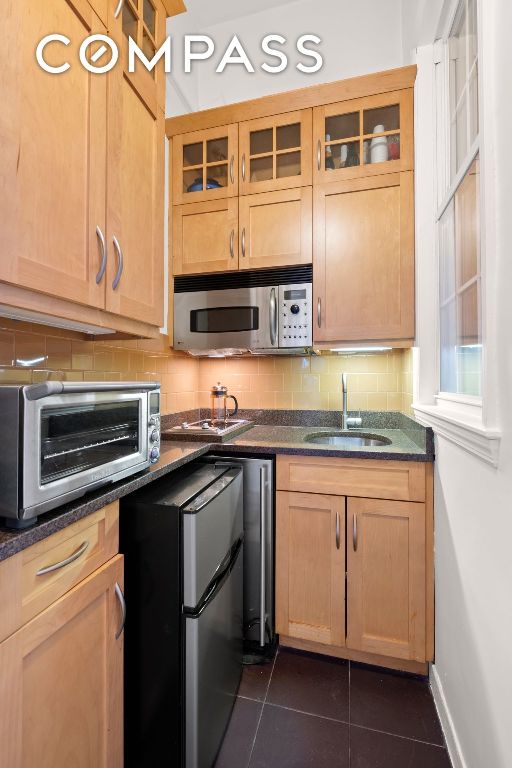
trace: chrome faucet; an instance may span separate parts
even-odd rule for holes
[[[342,403],[341,426],[342,430],[350,429],[352,427],[360,427],[362,423],[362,419],[359,417],[348,417],[348,398],[347,373],[342,373]]]

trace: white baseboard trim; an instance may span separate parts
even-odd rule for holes
[[[452,764],[453,768],[468,768],[467,764],[464,758],[449,709],[446,700],[442,686],[441,680],[437,672],[435,665],[430,665],[430,673],[429,677],[434,701],[442,727],[448,751]]]

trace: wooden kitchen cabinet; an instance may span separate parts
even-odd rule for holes
[[[425,505],[420,503],[356,498],[348,498],[347,506],[347,647],[351,649],[398,658],[424,661],[426,632],[425,599],[426,570],[425,561]]]
[[[118,634],[123,624],[122,612],[115,588],[123,584],[123,556],[116,556],[0,644],[0,742],[2,746],[2,760],[6,766],[52,768],[71,764],[85,768],[123,768],[123,634]]]
[[[3,244],[0,262],[0,281],[54,295],[91,307],[104,308],[105,287],[95,281],[103,257],[96,227],[105,233],[106,157],[106,105],[107,81],[104,75],[92,75],[76,62],[68,71],[57,76],[46,72],[36,64],[34,54],[37,44],[44,35],[56,31],[68,37],[76,49],[87,35],[108,32],[85,0],[50,0],[42,5],[25,1],[8,4],[7,18],[3,15],[3,44],[0,56],[0,88],[3,98],[0,140],[2,147],[2,183],[0,187],[0,240]],[[62,44],[54,43],[46,48],[45,59],[55,67],[66,59]]]
[[[314,291],[314,312],[317,320],[313,333],[315,342],[392,341],[412,341],[415,332],[414,309],[414,223],[413,172],[385,174],[319,185],[314,190]]]
[[[210,201],[237,196],[238,192],[238,126],[236,124],[191,132],[175,137],[172,143],[172,200],[175,205]]]
[[[313,140],[314,162],[313,183],[320,184],[352,178],[412,170],[414,166],[413,141],[413,93],[411,88],[317,107],[313,110]]]
[[[345,645],[345,497],[279,491],[277,495],[276,514],[276,631],[282,635],[328,645],[341,646]]]
[[[173,275],[179,275],[237,270],[239,265],[238,250],[238,199],[226,198],[217,201],[196,203],[174,207],[172,213],[172,231]]]
[[[240,269],[248,269],[287,266],[298,264],[310,264],[312,260],[312,187],[300,187],[294,189],[241,196],[239,202],[240,260]]]
[[[433,476],[431,463],[282,455],[276,458],[276,629],[283,645],[359,661],[425,673],[426,662],[434,659]],[[337,519],[340,520],[339,550],[336,539]]]
[[[240,195],[266,192],[310,185],[312,180],[311,154],[312,112],[309,108],[297,111],[241,122],[239,126],[240,148]]]
[[[0,63],[2,92],[7,95],[0,131],[5,154],[0,200],[2,211],[0,234],[4,246],[0,274],[2,303],[15,308],[63,318],[140,335],[155,335],[163,322],[164,140],[165,75],[162,60],[150,73],[137,62],[134,74],[128,72],[128,34],[134,37],[149,59],[165,37],[165,8],[160,0],[126,0],[122,6],[113,0],[93,0],[92,6],[85,0],[50,0],[43,9],[26,2],[16,3],[4,22],[5,44]],[[78,63],[77,50],[84,38],[95,33],[108,34],[119,45],[120,61],[109,74],[91,74]],[[37,65],[33,54],[39,40],[56,28],[72,40],[68,49],[55,42],[45,47],[45,61],[55,66],[69,59],[70,69],[58,75],[47,73]]]

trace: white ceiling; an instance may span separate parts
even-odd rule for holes
[[[187,8],[188,21],[193,23],[197,30],[204,29],[219,23],[261,12],[267,9],[289,4],[297,0],[260,0],[256,3],[252,0],[216,0],[212,3],[211,0],[185,0],[185,4]]]

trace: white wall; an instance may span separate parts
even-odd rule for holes
[[[300,0],[281,5],[212,26],[201,27],[201,14],[179,16],[172,20],[172,32],[175,38],[172,80],[176,80],[194,110],[213,107],[316,84],[401,66],[403,62],[401,31],[401,0],[367,0],[363,3],[355,3],[351,0]],[[202,33],[210,35],[214,39],[217,49],[212,60],[197,63],[189,75],[183,74],[182,53],[180,44],[181,36],[186,33]],[[284,49],[290,55],[290,64],[287,70],[277,75],[266,74],[260,67],[265,58],[260,49],[261,38],[270,33],[281,34],[289,41]],[[323,41],[320,49],[324,57],[324,67],[315,75],[306,75],[295,69],[299,58],[295,51],[295,42],[299,36],[306,33],[317,34]],[[216,74],[215,69],[230,39],[236,32],[254,63],[256,73],[250,74],[241,66],[230,66],[221,74]],[[173,100],[169,90],[168,115],[176,115],[187,111],[179,99]]]
[[[486,354],[488,362],[487,410],[502,431],[499,465],[496,469],[442,437],[436,438],[435,486],[436,640],[436,658],[432,676],[434,691],[446,728],[455,768],[510,768],[512,764],[512,552],[512,410],[510,406],[512,389],[512,304],[510,297],[512,282],[512,153],[510,149],[510,133],[512,125],[512,101],[510,97],[512,62],[510,31],[512,27],[512,5],[509,0],[482,0],[480,22],[482,35],[481,64],[483,87],[482,163],[485,179],[487,271]],[[417,163],[417,188],[430,184],[425,163]],[[428,296],[418,306],[418,323],[426,334],[423,313],[427,310]],[[417,146],[417,153],[429,152],[427,141]],[[418,286],[420,292],[432,289],[424,284]],[[418,220],[423,221],[423,210],[417,210]],[[429,108],[432,99],[428,95],[424,107]],[[420,53],[419,64],[429,59]],[[428,194],[416,197],[428,201]],[[428,338],[422,348],[429,350]],[[426,173],[420,178],[422,165]],[[431,334],[436,330],[430,322]]]

